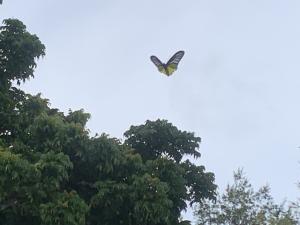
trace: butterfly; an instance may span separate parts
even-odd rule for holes
[[[170,58],[166,64],[161,62],[156,56],[151,56],[150,58],[152,62],[153,62],[160,72],[168,76],[172,75],[177,69],[178,65],[180,61],[184,55],[184,51],[178,51]]]

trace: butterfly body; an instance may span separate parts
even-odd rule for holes
[[[182,58],[184,54],[184,51],[178,51],[171,57],[167,63],[162,63],[156,56],[152,56],[150,57],[151,61],[155,64],[159,71],[167,76],[169,76],[171,75],[177,70],[178,64]]]
[[[162,73],[163,73],[168,76],[172,75],[172,73],[176,70],[169,67],[171,66],[166,65],[168,64],[163,63],[161,67],[158,68],[158,70]]]

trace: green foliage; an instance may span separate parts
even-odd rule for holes
[[[200,138],[189,132],[179,130],[166,120],[148,121],[143,125],[131,127],[125,134],[126,139],[124,143],[106,134],[90,137],[86,124],[90,116],[82,110],[70,111],[66,115],[55,108],[51,108],[48,100],[43,98],[40,94],[34,95],[27,94],[13,85],[33,77],[34,69],[38,58],[44,55],[45,47],[39,40],[37,36],[30,34],[23,23],[14,19],[8,19],[0,29],[0,177],[0,223],[8,225],[48,225],[52,224],[71,225],[123,224],[128,225],[164,225],[189,224],[189,221],[181,221],[180,216],[181,212],[187,208],[187,201],[191,204],[200,203],[206,199],[214,199],[216,187],[213,174],[205,171],[204,166],[197,166],[187,160],[183,161],[184,157],[189,156],[200,157],[199,148]]]
[[[14,19],[8,19],[3,21],[4,25],[0,27],[0,103],[0,134],[2,137],[2,142],[11,141],[18,133],[20,118],[19,108],[20,108],[23,101],[26,97],[24,92],[12,86],[12,82],[17,82],[17,85],[33,76],[34,69],[36,66],[36,60],[45,54],[45,46],[40,41],[36,35],[33,35],[26,31],[26,26],[21,21]]]
[[[33,220],[34,217],[40,215],[40,205],[55,198],[60,191],[60,184],[68,179],[68,171],[73,167],[67,156],[61,153],[56,154],[53,152],[49,152],[45,154],[41,154],[35,153],[41,157],[35,162],[31,162],[23,158],[21,154],[14,154],[8,149],[1,149],[0,154],[0,170],[1,174],[0,179],[0,219],[8,224],[26,224],[27,220]]]
[[[113,181],[97,182],[96,185],[98,192],[91,200],[92,212],[97,210],[97,220],[93,221],[93,224],[112,224],[116,223],[131,224],[165,224],[168,220],[170,207],[172,203],[168,198],[168,187],[157,178],[153,177],[148,174],[144,174],[143,176],[137,176],[133,175],[130,182],[119,182]],[[110,211],[106,211],[109,207]],[[99,216],[102,219],[99,221]]]
[[[201,140],[200,137],[195,137],[193,133],[178,130],[177,128],[167,121],[165,120],[150,121],[148,120],[145,125],[135,126],[131,126],[130,130],[126,131],[124,135],[127,139],[125,143],[129,145],[133,148],[146,160],[151,160],[155,159],[160,156],[165,156],[178,162],[181,160],[184,155],[191,155],[197,158],[201,156],[197,149]]]
[[[53,202],[49,202],[41,205],[41,225],[50,225],[54,224],[59,225],[85,225],[85,216],[88,211],[88,207],[80,197],[74,192],[66,192],[62,193],[59,193],[56,197]]]
[[[26,31],[26,27],[21,21],[14,19],[8,19],[4,21],[4,25],[0,27],[0,75],[0,88],[5,87],[7,88],[11,86],[13,80],[15,80],[19,83],[29,78],[34,76],[33,73],[36,66],[35,60],[45,54],[45,46],[41,43],[36,35],[33,35]]]
[[[148,121],[143,125],[137,126],[133,126],[124,134],[126,138],[125,143],[141,155],[144,162],[146,162],[148,173],[159,178],[163,182],[167,183],[169,190],[168,195],[173,204],[171,208],[171,216],[170,218],[171,224],[178,224],[179,222],[180,213],[187,208],[186,202],[190,202],[191,206],[194,203],[200,203],[205,199],[214,199],[216,186],[214,183],[214,174],[205,172],[205,166],[197,166],[188,160],[182,161],[182,157],[191,155],[195,157],[200,157],[198,150],[200,139],[199,137],[195,137],[193,133],[178,130],[178,129],[166,120],[157,120],[155,121]]]
[[[259,224],[264,225],[296,225],[297,221],[291,207],[286,208],[284,204],[280,205],[275,204],[270,194],[270,188],[266,186],[261,187],[258,191],[254,191],[252,186],[244,175],[243,170],[238,170],[234,175],[234,181],[233,185],[228,185],[223,195],[218,197],[215,202],[207,201],[203,201],[198,207],[196,214],[198,218],[198,225],[255,225]]]

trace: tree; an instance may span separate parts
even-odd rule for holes
[[[179,163],[184,155],[191,155],[197,158],[200,157],[200,153],[196,150],[200,147],[199,146],[201,139],[200,137],[195,137],[193,133],[178,130],[177,128],[167,121],[165,120],[150,121],[148,120],[145,125],[137,126],[131,126],[130,130],[126,131],[124,135],[127,138],[125,142],[133,148],[146,160],[153,160],[163,155]]]
[[[215,202],[209,201],[204,201],[198,206],[196,214],[198,218],[198,225],[255,225],[259,224],[264,225],[297,225],[297,220],[290,205],[286,210],[285,204],[278,205],[274,203],[270,193],[270,189],[267,185],[262,187],[256,192],[240,168],[238,171],[234,173],[234,182],[232,185],[228,185],[225,192],[222,196],[219,195]]]
[[[11,85],[15,81],[18,85],[22,81],[24,82],[31,77],[35,77],[33,73],[36,66],[36,60],[45,55],[45,46],[40,41],[36,35],[33,35],[26,31],[26,26],[21,21],[10,19],[4,20],[4,26],[0,26],[0,103],[0,133],[2,141],[8,142],[18,134],[19,114],[18,110],[22,101],[27,97],[24,92]]]
[[[214,183],[214,174],[205,172],[205,166],[197,166],[188,160],[182,161],[184,156],[192,155],[196,158],[200,157],[200,153],[197,151],[201,139],[199,137],[195,137],[193,133],[178,130],[178,129],[166,120],[158,120],[156,121],[146,121],[145,125],[133,126],[123,135],[126,137],[125,144],[133,148],[135,152],[140,154],[147,167],[148,173],[159,178],[163,182],[167,183],[169,191],[168,195],[173,204],[171,208],[171,216],[170,218],[171,224],[178,224],[181,211],[187,208],[186,202],[189,201],[191,206],[195,203],[199,203],[204,199],[214,199],[216,186]]]
[[[85,125],[91,116],[83,110],[70,111],[66,114],[50,107],[49,100],[42,98],[40,94],[34,95],[27,94],[18,88],[19,84],[33,78],[37,60],[45,54],[45,47],[36,36],[29,33],[21,21],[9,18],[0,29],[0,177],[0,224],[13,225],[48,225],[52,224],[71,225],[123,224],[128,225],[165,225],[188,224],[188,221],[181,221],[180,213],[187,208],[186,201],[192,205],[215,197],[214,173],[205,172],[204,166],[198,166],[187,160],[182,160],[189,155],[200,157],[199,149],[200,138],[189,132],[179,130],[166,120],[148,121],[143,125],[131,127],[125,134],[126,140],[123,142],[106,134],[91,137]]]

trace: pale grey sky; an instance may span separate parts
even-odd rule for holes
[[[273,195],[279,202],[285,198],[293,200],[300,196],[296,184],[300,179],[300,148],[300,107],[299,103],[300,89],[300,0],[192,0],[188,1],[176,0],[154,0],[148,1],[136,0],[88,1],[70,0],[61,1],[45,0],[5,0],[0,7],[0,20],[13,17],[22,20],[30,31],[37,34],[46,46],[46,57],[38,62],[35,79],[22,86],[31,93],[43,92],[43,97],[49,98],[53,106],[65,111],[83,108],[92,114],[92,118],[88,125],[92,132],[106,132],[121,139],[123,132],[131,126],[143,123],[148,119],[165,118],[182,130],[193,131],[202,138],[201,150],[202,156],[198,163],[205,165],[207,170],[215,173],[217,183],[222,191],[228,182],[232,180],[232,172],[242,166],[256,188],[267,183],[271,185]],[[159,73],[148,58],[153,54],[166,61],[176,50],[185,50],[186,54],[173,76],[165,77]]]

